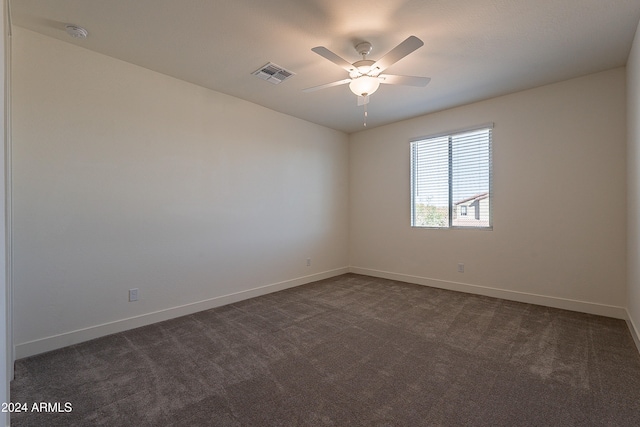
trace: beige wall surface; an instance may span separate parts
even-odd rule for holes
[[[571,302],[588,303],[597,313],[619,315],[625,305],[626,252],[625,113],[625,68],[621,68],[505,96],[353,134],[350,138],[350,263],[354,271],[383,276],[405,278],[409,281],[535,302],[560,302],[559,306],[571,308]],[[493,122],[493,231],[419,229],[410,227],[410,169],[409,140],[468,127]],[[457,263],[465,263],[465,273],[457,272]]]
[[[10,151],[10,142],[8,138],[10,126],[8,121],[9,113],[6,104],[10,90],[5,83],[0,89],[0,135],[2,135],[3,149],[0,155],[0,188],[2,188],[2,199],[0,203],[0,310],[0,348],[2,348],[0,355],[0,402],[10,402],[10,386],[9,382],[13,375],[13,360],[11,312],[11,297],[10,280],[6,279],[11,276],[7,272],[10,262],[6,252],[8,238],[7,219],[7,203],[8,198],[7,181],[7,155]],[[10,64],[10,48],[8,42],[9,27],[7,21],[7,5],[5,1],[0,1],[0,29],[2,36],[2,44],[0,48],[0,73],[2,82],[10,82],[10,73],[5,72]],[[0,416],[0,425],[8,426],[10,419],[8,411]]]
[[[640,338],[640,215],[640,86],[640,22],[639,24],[627,65],[627,88],[628,152],[627,156],[628,186],[628,291],[627,296],[629,313],[635,330],[636,338]]]
[[[13,39],[13,105],[14,311],[15,341],[19,356],[74,342],[75,337],[34,346],[38,341],[156,312],[287,281],[304,282],[348,267],[348,139],[347,135],[19,28],[15,28]],[[128,302],[128,289],[139,288],[140,302]]]
[[[631,81],[629,106],[638,105],[638,77],[622,68],[525,91],[353,134],[349,136],[19,28],[15,28],[13,47],[13,188],[14,339],[19,357],[135,325],[131,320],[155,314],[256,289],[293,285],[347,270],[404,279],[420,283],[554,305],[554,301],[580,303],[574,308],[615,315],[626,305],[637,320],[640,312],[640,279],[626,287],[626,77]],[[409,141],[413,138],[494,122],[493,230],[430,230],[410,228]],[[637,107],[629,112],[629,146],[638,145]],[[130,288],[140,289],[140,301],[131,303],[126,300]],[[466,264],[464,273],[457,273],[458,262]],[[629,177],[639,164],[630,161]],[[629,276],[635,271],[629,254]]]

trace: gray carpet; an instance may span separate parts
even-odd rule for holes
[[[624,321],[350,274],[330,279],[87,342],[18,361],[11,389],[12,402],[71,402],[71,413],[16,413],[11,416],[12,426],[479,426],[640,426],[640,356]]]

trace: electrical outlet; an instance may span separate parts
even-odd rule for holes
[[[138,288],[134,288],[129,290],[129,302],[138,301]]]
[[[457,270],[460,273],[464,273],[464,263],[458,263]]]
[[[307,267],[310,267],[311,265],[311,258],[307,258],[306,263]]]

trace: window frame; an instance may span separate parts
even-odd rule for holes
[[[410,165],[410,224],[411,228],[419,229],[438,230],[470,230],[493,231],[493,225],[493,136],[494,122],[474,126],[415,138],[409,141]],[[489,180],[488,201],[489,205],[488,226],[467,226],[453,225],[453,212],[456,208],[452,193],[453,189],[452,146],[452,137],[458,135],[481,130],[489,130],[489,145],[488,162]],[[416,179],[414,144],[416,144],[430,139],[443,138],[448,137],[448,190],[449,198],[447,210],[448,210],[448,224],[445,226],[427,226],[415,225],[416,210],[415,199],[415,187]]]

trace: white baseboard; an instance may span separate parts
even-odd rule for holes
[[[450,290],[563,309],[616,318],[625,320],[640,352],[640,332],[625,308],[582,301],[540,295],[481,286],[370,269],[351,266],[328,271],[250,289],[205,300],[89,327],[52,336],[15,345],[14,351],[16,359],[27,357],[108,335],[221,306],[340,275],[348,272]]]
[[[636,324],[634,323],[632,318],[627,309],[626,312],[626,321],[637,348],[640,353],[640,330],[638,329]]]
[[[348,267],[341,268],[258,287],[209,299],[128,318],[89,327],[15,345],[15,353],[16,359],[24,358],[104,336],[198,312],[290,288],[344,274],[350,272]]]
[[[628,316],[626,309],[622,307],[594,303],[582,301],[507,290],[449,281],[376,270],[351,266],[348,271],[354,273],[400,281],[432,287],[493,297],[508,300],[527,303],[603,316],[626,320]]]

